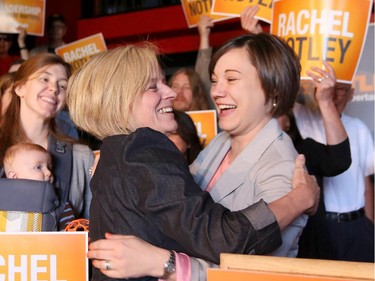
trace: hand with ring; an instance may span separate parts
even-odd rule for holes
[[[335,72],[332,66],[325,61],[323,61],[323,68],[313,67],[312,66],[311,70],[306,72],[309,77],[311,77],[314,84],[316,88],[315,97],[318,103],[321,102],[331,102],[333,99],[334,89],[336,82],[336,77]]]
[[[146,276],[151,276],[158,277],[164,275],[164,263],[169,259],[170,251],[156,247],[134,236],[124,235],[118,235],[106,233],[104,239],[97,240],[89,244],[89,249],[87,256],[92,262],[93,267],[101,271],[101,273],[111,278],[136,278]]]

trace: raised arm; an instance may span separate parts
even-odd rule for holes
[[[206,15],[202,15],[204,16],[201,16],[198,22],[197,27],[199,34],[200,42],[199,46],[199,50],[207,49],[211,47],[210,44],[210,38],[209,38],[212,27],[213,29],[214,24],[213,20],[208,16]]]
[[[326,144],[319,143],[309,138],[305,139],[300,145],[300,149],[306,147],[303,152],[308,160],[309,171],[320,176],[335,176],[343,172],[349,168],[351,164],[351,153],[349,139],[340,117],[340,113],[336,107],[334,99],[337,94],[335,92],[336,78],[334,69],[326,62],[323,62],[324,69],[314,67],[306,73],[311,77],[316,88],[315,95],[315,99],[319,107],[323,122],[326,138]]]
[[[346,131],[341,121],[340,117],[340,113],[338,112],[334,103],[333,97],[335,89],[336,79],[335,72],[332,66],[324,61],[325,70],[317,67],[312,67],[311,71],[307,71],[307,74],[311,77],[314,84],[316,88],[315,98],[319,106],[324,125],[326,136],[326,140],[327,144],[331,145],[335,145],[342,142],[348,138]]]
[[[21,58],[25,60],[27,60],[29,57],[29,52],[26,45],[25,41],[27,33],[25,28],[24,30],[23,26],[22,28],[20,25],[17,29],[19,32],[18,38],[17,39],[18,45],[20,52]]]
[[[195,67],[196,72],[198,73],[202,81],[205,88],[207,94],[207,98],[209,102],[210,108],[215,108],[210,96],[211,81],[208,69],[212,54],[212,48],[210,45],[210,36],[211,30],[214,25],[213,21],[209,16],[204,15],[201,16],[197,26],[197,31],[198,29],[200,39],[198,52]]]

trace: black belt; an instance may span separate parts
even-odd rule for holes
[[[360,209],[355,211],[344,213],[326,212],[325,215],[326,219],[335,220],[339,222],[346,222],[356,220],[365,216],[365,213],[364,208],[362,208]]]

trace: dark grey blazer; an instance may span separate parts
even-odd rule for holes
[[[279,228],[272,213],[264,225],[252,224],[259,213],[254,212],[258,205],[253,206],[241,211],[233,212],[214,202],[208,193],[201,190],[195,183],[190,173],[186,160],[170,140],[164,135],[148,128],[142,128],[129,135],[119,135],[105,138],[101,147],[101,156],[91,183],[92,198],[90,210],[90,230],[91,242],[103,238],[106,232],[121,234],[135,235],[155,245],[218,263],[220,253],[224,252],[239,253],[267,253],[277,248],[281,243],[281,237]],[[93,280],[109,280],[99,270],[93,269]],[[261,201],[257,204],[266,209],[265,202]],[[146,277],[138,280],[149,280]]]

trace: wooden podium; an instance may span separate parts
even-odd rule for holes
[[[207,281],[212,281],[346,281],[350,280],[354,281],[374,281],[374,263],[351,262],[327,260],[276,257],[266,256],[246,255],[226,254],[221,254],[220,261],[220,269],[208,269]]]

